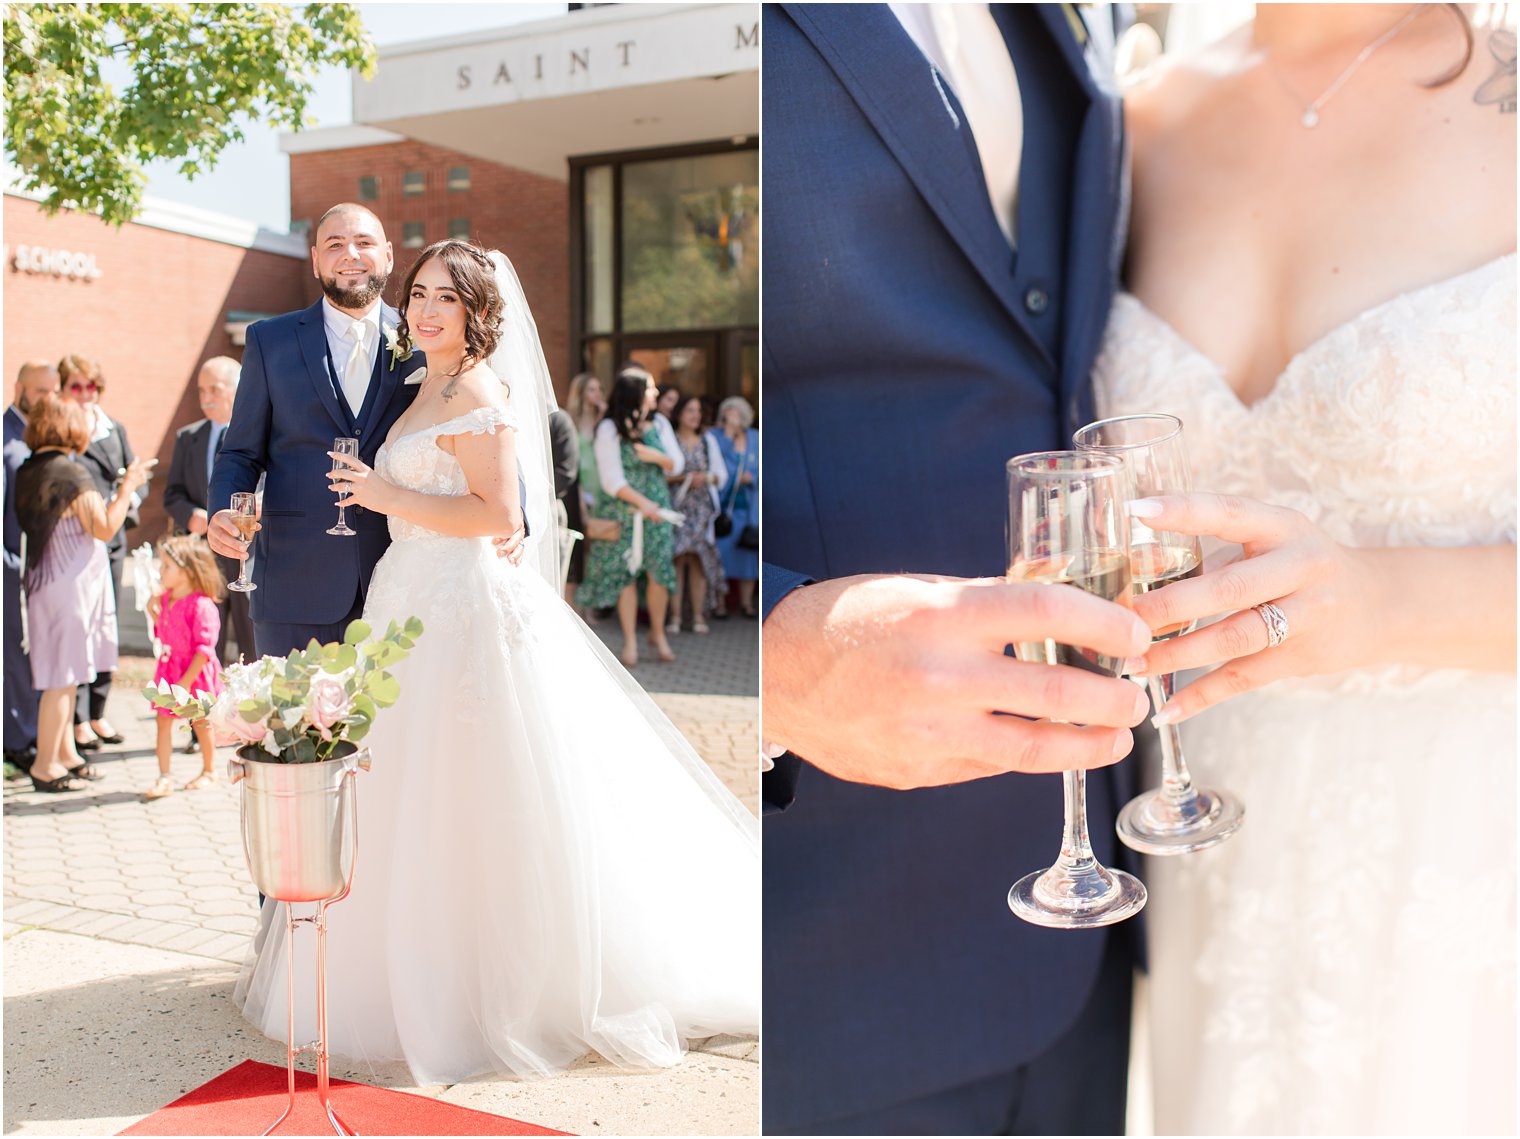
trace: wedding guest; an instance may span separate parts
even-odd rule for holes
[[[721,450],[729,480],[721,490],[723,507],[729,512],[734,524],[728,535],[716,541],[728,582],[737,582],[740,609],[745,617],[756,617],[755,589],[759,566],[758,547],[759,506],[759,453],[758,432],[753,428],[754,410],[743,396],[730,396],[719,405],[716,427],[712,432]],[[713,614],[719,617],[727,617],[726,586]]]
[[[89,471],[78,459],[91,444],[91,425],[86,411],[79,403],[48,393],[37,399],[24,436],[31,453],[14,478],[16,510],[28,545],[23,572],[28,642],[34,687],[40,690],[37,757],[30,770],[35,790],[52,793],[80,790],[98,773],[80,760],[69,726],[76,688],[115,666],[117,659],[117,628],[106,541],[118,532],[139,488],[145,485],[154,459],[132,460],[108,500],[99,492]]]
[[[91,434],[89,444],[80,458],[103,500],[111,495],[121,475],[136,459],[124,428],[106,415],[99,402],[107,383],[98,362],[75,354],[61,359],[58,369],[64,394],[85,408]],[[75,745],[84,750],[95,750],[102,744],[119,744],[125,740],[106,720],[106,706],[112,683],[112,672],[106,668],[79,691],[74,720]],[[125,530],[137,526],[136,511],[145,495],[135,494],[123,522],[108,539],[112,623],[117,621],[123,568],[128,545]]]
[[[152,681],[166,680],[187,690],[193,695],[218,695],[224,690],[216,648],[220,631],[219,601],[225,582],[215,554],[205,542],[195,535],[177,535],[165,539],[159,543],[159,572],[163,591],[150,602],[149,617],[154,623],[155,633],[163,648]],[[176,790],[170,776],[174,713],[158,708],[156,745],[159,776],[143,797],[149,801],[165,797]],[[210,728],[205,719],[191,723],[202,757],[202,771],[185,785],[185,790],[195,790],[216,784],[214,745]]]
[[[207,496],[211,472],[229,421],[241,373],[241,365],[231,357],[219,356],[205,361],[197,375],[198,399],[205,418],[178,430],[164,494],[165,507],[175,525],[192,535],[204,537],[207,529]],[[248,593],[231,591],[218,603],[220,619],[216,656],[221,665],[232,663],[228,647],[230,633],[234,633],[240,656],[250,660],[257,657]],[[232,580],[240,570],[237,561],[219,557],[218,567],[225,580]]]
[[[596,457],[593,446],[593,433],[607,409],[600,379],[594,373],[584,372],[575,376],[570,383],[565,406],[574,423],[578,438],[579,468],[578,487],[583,524],[578,529],[587,536],[573,548],[570,559],[566,595],[568,601],[579,610],[575,600],[575,590],[584,579],[586,563],[591,543],[596,540],[592,533],[599,525],[593,513],[600,486]],[[583,611],[581,616],[591,616]]]
[[[566,574],[563,591],[569,601],[571,584],[569,579],[571,552],[584,544],[577,541],[572,547],[568,531],[583,533],[584,522],[579,487],[579,443],[573,418],[564,408],[554,408],[549,415],[549,432],[556,501],[557,528],[560,535],[562,572]]]
[[[676,461],[659,447],[657,434],[649,421],[658,394],[650,377],[640,370],[626,370],[616,379],[605,418],[598,425],[593,442],[600,483],[596,514],[619,522],[620,532],[617,540],[595,542],[589,555],[585,579],[577,593],[577,602],[592,608],[616,607],[625,643],[620,658],[629,669],[638,663],[636,628],[638,604],[637,583],[641,576],[647,580],[647,604],[650,620],[649,642],[661,662],[676,660],[665,635],[665,620],[670,593],[675,587],[671,525],[660,517],[660,511],[670,505],[665,477]],[[631,557],[637,543],[640,556]]]
[[[690,598],[693,633],[704,634],[710,632],[705,617],[723,585],[723,570],[714,532],[714,521],[720,510],[718,488],[726,480],[726,469],[718,441],[706,431],[701,398],[687,395],[679,400],[673,409],[677,440],[685,462],[685,475],[672,480],[672,506],[685,517],[675,531],[673,550],[677,585],[672,601],[667,633],[680,631],[683,595]]]
[[[58,372],[50,362],[35,360],[24,363],[17,374],[14,401],[4,414],[4,758],[23,773],[31,767],[36,753],[38,694],[32,685],[31,667],[22,643],[21,590],[21,529],[15,507],[14,486],[15,474],[30,453],[23,439],[28,417],[38,399],[45,394],[58,392]]]
[[[656,386],[656,405],[650,416],[650,423],[657,435],[659,447],[676,461],[669,473],[673,476],[680,475],[683,469],[683,463],[675,437],[674,427],[667,413],[662,408],[673,408],[675,401],[679,396],[679,389],[673,385]],[[632,361],[628,361],[620,371],[618,375],[634,375],[645,379],[649,384],[654,385],[653,376],[648,370]]]

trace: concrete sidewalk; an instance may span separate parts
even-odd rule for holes
[[[139,797],[156,775],[152,715],[139,691],[151,672],[151,660],[126,657],[118,674],[107,715],[127,742],[94,754],[105,777],[82,793],[37,795],[25,781],[5,785],[5,902],[4,1129],[7,1134],[111,1135],[246,1058],[283,1066],[285,1048],[248,1027],[231,1002],[232,988],[256,922],[255,899],[238,840],[238,791],[226,784],[149,803]],[[350,1071],[334,1063],[333,1076],[435,1096],[454,1103],[582,1134],[756,1134],[759,1116],[758,1041],[715,1037],[672,1070],[649,1073],[622,1072],[591,1055],[562,1075],[533,1083],[486,1077],[451,1086],[414,1087],[405,1071]],[[758,810],[756,624],[732,618],[703,638],[685,633],[671,641],[680,659],[674,664],[641,663],[635,674],[729,787],[753,810]],[[174,778],[180,785],[199,769],[199,757],[175,754]],[[614,621],[595,626],[605,640],[621,643]]]

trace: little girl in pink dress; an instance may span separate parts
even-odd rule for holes
[[[167,538],[159,545],[159,569],[163,592],[150,603],[149,616],[155,620],[155,634],[163,646],[153,679],[155,686],[161,679],[185,688],[193,695],[222,693],[221,665],[215,652],[221,623],[216,600],[223,595],[224,581],[208,545],[195,537],[184,535]],[[164,797],[175,791],[170,775],[174,713],[159,708],[157,726],[158,779],[143,796],[150,800]],[[186,784],[185,790],[195,790],[216,783],[213,740],[208,723],[201,719],[191,724],[201,751],[203,770]]]

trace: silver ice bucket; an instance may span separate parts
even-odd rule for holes
[[[255,884],[264,895],[285,902],[330,902],[344,896],[350,887],[357,841],[357,802],[351,776],[370,767],[368,748],[342,758],[310,763],[289,764],[237,758],[232,761],[241,776],[241,827],[246,859]]]

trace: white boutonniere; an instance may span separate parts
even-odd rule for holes
[[[394,370],[398,362],[403,362],[411,358],[413,346],[408,346],[405,351],[401,351],[398,326],[392,325],[383,325],[383,332],[386,347],[390,354],[390,367]]]

